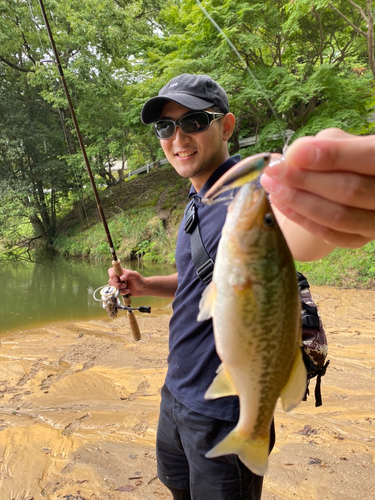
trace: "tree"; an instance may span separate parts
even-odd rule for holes
[[[27,241],[43,238],[47,245],[52,245],[56,229],[56,220],[61,199],[68,192],[69,186],[66,176],[67,165],[59,156],[67,153],[58,113],[40,97],[41,88],[30,83],[29,77],[35,74],[35,62],[41,56],[37,42],[37,34],[33,27],[26,2],[2,2],[0,6],[1,20],[7,30],[1,30],[2,38],[0,65],[1,78],[0,83],[0,173],[2,181],[0,195],[2,202],[8,207],[11,199],[15,199],[12,210],[4,214],[4,218],[11,213],[16,220],[28,220],[33,231],[12,232],[12,243],[17,243],[16,236],[28,247]],[[5,229],[9,229],[13,221],[8,218]]]
[[[133,168],[161,159],[162,151],[150,128],[141,124],[139,116],[144,102],[173,77],[183,72],[208,73],[227,90],[237,123],[231,142],[231,153],[238,152],[242,137],[257,136],[257,144],[240,152],[247,155],[264,150],[282,150],[285,129],[295,130],[294,137],[315,133],[323,128],[336,126],[355,133],[368,133],[370,129],[366,119],[373,103],[374,59],[372,0],[267,0],[250,2],[246,0],[181,0],[65,0],[46,0],[46,8],[66,79],[93,171],[101,185],[111,186],[116,180],[110,168],[113,161],[121,158]],[[1,196],[8,202],[16,192],[25,215],[32,221],[35,236],[42,235],[52,243],[56,227],[56,221],[64,199],[78,201],[77,185],[86,185],[88,181],[73,125],[37,0],[0,0],[0,172],[3,176]],[[218,31],[199,5],[204,7],[223,32]]]
[[[337,13],[349,26],[353,28],[354,32],[365,38],[367,42],[368,58],[369,65],[375,79],[375,65],[374,42],[375,44],[374,35],[374,20],[372,12],[372,7],[373,3],[372,0],[366,0],[365,7],[361,7],[361,5],[350,0],[349,0],[349,4],[358,11],[361,17],[361,22],[355,25],[345,13],[348,4],[344,3],[338,9],[333,3],[329,2],[329,7]]]
[[[287,128],[297,131],[296,136],[315,133],[323,128],[335,126],[357,133],[363,133],[369,130],[366,119],[371,102],[371,84],[361,42],[350,26],[327,3],[302,0],[272,0],[254,2],[227,0],[220,2],[208,0],[204,3],[205,8],[235,47],[243,60],[238,58],[226,40],[206,17],[194,0],[170,1],[160,13],[159,21],[163,28],[163,34],[149,58],[160,70],[150,79],[149,86],[153,87],[156,80],[162,83],[181,72],[205,72],[216,78],[228,92],[233,110],[237,117],[237,126],[234,134],[232,151],[238,150],[238,139],[251,135],[259,136],[259,142],[246,153],[282,146],[283,140],[275,143],[271,138]],[[357,11],[349,15],[358,24]],[[359,73],[357,67],[363,67],[363,72]]]
[[[22,203],[24,214],[28,216],[34,228],[35,235],[41,235],[50,240],[54,236],[56,227],[56,216],[59,192],[63,196],[69,188],[63,173],[66,168],[66,163],[58,158],[58,154],[64,154],[66,150],[57,113],[53,112],[38,95],[35,89],[23,85],[21,89],[14,85],[1,85],[0,90],[0,170],[4,188],[7,192],[12,191]]]
[[[158,8],[158,0],[131,1],[95,0],[91,2],[80,3],[71,0],[64,2],[49,1],[52,10],[51,23],[57,47],[62,56],[64,71],[77,117],[93,170],[108,187],[116,182],[110,168],[112,163],[130,149],[129,134],[123,132],[131,126],[125,119],[132,114],[129,102],[126,98],[129,87],[142,78],[138,71],[139,54],[143,48],[142,35],[148,32],[154,10]],[[61,89],[51,89],[51,69],[40,68],[33,80],[44,86],[43,96],[55,107],[62,107],[65,99]],[[80,168],[82,164],[82,157],[78,151],[67,160]],[[67,117],[65,125],[74,136],[71,122]],[[55,69],[54,78],[58,77]],[[65,111],[65,117],[70,115]]]

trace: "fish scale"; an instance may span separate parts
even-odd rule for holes
[[[252,183],[245,183],[229,206],[218,249],[212,281],[202,296],[198,321],[212,317],[217,352],[222,362],[216,376],[206,394],[207,400],[238,394],[240,405],[240,417],[236,427],[205,456],[211,458],[226,454],[236,453],[243,463],[256,474],[263,475],[267,472],[270,428],[276,403],[280,395],[284,409],[290,410],[302,400],[306,387],[306,371],[302,358],[300,347],[302,343],[300,301],[293,258],[273,214],[266,195],[263,189],[254,190]],[[218,189],[223,190],[223,181],[219,181]],[[210,191],[215,192],[215,185]]]

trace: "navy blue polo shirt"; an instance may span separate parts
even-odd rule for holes
[[[212,320],[197,322],[201,296],[206,286],[197,276],[196,269],[191,257],[190,236],[184,232],[184,221],[182,221],[178,233],[176,249],[176,261],[178,276],[178,285],[173,305],[173,313],[170,323],[168,370],[166,378],[166,386],[176,399],[192,410],[204,415],[228,421],[237,421],[239,414],[239,405],[237,396],[233,396],[212,400],[205,400],[204,395],[214,378],[220,361],[215,348]],[[227,211],[227,204],[219,203],[212,205],[204,205],[198,201],[224,173],[242,158],[238,155],[228,159],[216,170],[198,193],[191,187],[189,197],[196,195],[196,206],[201,237],[206,250],[210,257],[215,261],[218,245]]]

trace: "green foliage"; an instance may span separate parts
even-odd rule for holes
[[[329,255],[323,259],[315,262],[296,262],[296,267],[299,272],[306,273],[311,283],[318,285],[325,285],[348,288],[364,288],[373,289],[375,285],[375,242],[371,242],[361,249],[349,250],[350,249],[337,248]]]
[[[16,216],[27,217],[32,225],[34,236],[42,236],[48,240],[54,236],[61,200],[66,194],[70,186],[66,174],[66,163],[56,155],[65,151],[64,140],[60,133],[55,132],[60,127],[58,115],[52,112],[39,97],[38,90],[31,87],[26,83],[22,85],[15,85],[4,80],[0,85],[0,174],[2,181],[0,196],[2,202],[13,199],[14,205],[12,210]]]
[[[121,255],[122,260],[143,259],[147,261],[168,262],[173,263],[170,258],[174,251],[176,232],[168,233],[164,227],[161,220],[156,216],[154,210],[150,208],[142,208],[122,212],[111,219],[109,226],[110,231],[115,237],[113,242],[118,255]],[[109,250],[102,225],[98,224],[84,231],[80,228],[66,236],[61,234],[55,241],[55,246],[59,253],[65,256],[89,258],[94,261],[108,260]]]
[[[366,119],[375,104],[374,91],[375,65],[367,36],[371,31],[366,20],[368,1],[357,0],[355,5],[345,0],[267,0],[250,2],[246,0],[202,0],[202,5],[222,29],[225,36],[217,31],[195,0],[93,0],[89,2],[49,0],[47,12],[76,114],[95,178],[100,186],[113,186],[117,179],[108,168],[115,160],[127,160],[130,169],[161,159],[164,154],[150,128],[140,123],[140,112],[146,99],[155,95],[170,78],[183,72],[208,73],[226,89],[237,120],[231,143],[231,154],[239,151],[239,139],[251,136],[259,138],[256,145],[241,151],[247,155],[266,150],[280,151],[284,144],[283,133],[287,128],[295,131],[293,139],[329,127],[339,127],[354,133],[368,133],[372,130]],[[0,236],[12,248],[27,235],[27,240],[41,235],[45,241],[54,241],[58,222],[79,199],[89,182],[56,65],[40,61],[53,58],[37,0],[12,2],[0,0],[0,175],[3,182],[0,193],[1,203],[8,208],[16,226],[13,231],[4,230]],[[151,240],[140,236],[125,251],[152,256],[163,253]],[[99,233],[93,245],[74,243],[73,253],[102,255]],[[147,200],[148,209],[155,207],[158,193],[155,189],[155,194]],[[229,39],[241,56],[240,61],[225,37]],[[0,214],[0,224],[4,225],[7,213]],[[29,220],[29,229],[22,227]]]

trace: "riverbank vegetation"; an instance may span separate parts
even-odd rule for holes
[[[359,134],[374,133],[374,88],[375,74],[373,1],[320,0],[313,3],[308,0],[225,1],[205,0],[204,6],[241,55],[241,62],[225,39],[207,18],[196,0],[93,0],[86,2],[48,0],[47,11],[78,120],[118,253],[123,257],[172,262],[176,232],[186,199],[187,183],[176,176],[169,166],[158,167],[147,176],[128,179],[128,172],[161,159],[162,151],[150,128],[140,124],[140,111],[145,100],[156,93],[172,77],[184,72],[209,74],[227,90],[237,124],[229,145],[231,153],[249,155],[262,151],[282,151],[286,131],[295,132],[291,140],[332,126]],[[0,255],[2,259],[20,258],[33,260],[56,254],[99,260],[108,256],[106,239],[98,223],[88,178],[37,0],[0,1]],[[374,278],[374,245],[370,244],[360,251],[338,251],[307,271],[320,283],[369,286]],[[249,145],[242,140],[250,137],[256,138]],[[168,172],[169,179],[163,179],[163,172]]]
[[[108,220],[108,224],[116,251],[122,261],[135,259],[170,264],[174,264],[174,251],[178,227],[183,216],[189,190],[189,181],[181,178],[169,164],[130,181],[106,189],[102,194],[102,204]],[[88,200],[85,209],[85,220],[72,211],[61,222],[59,235],[55,240],[55,249],[59,254],[67,257],[86,258],[97,261],[108,260],[110,256],[108,244],[102,224],[99,219],[97,207],[92,201]]]
[[[308,277],[309,283],[317,285],[324,285],[347,288],[352,288],[375,289],[375,242],[371,242],[364,247],[359,249],[348,249],[338,248],[325,258],[315,262],[296,262],[296,269]]]

